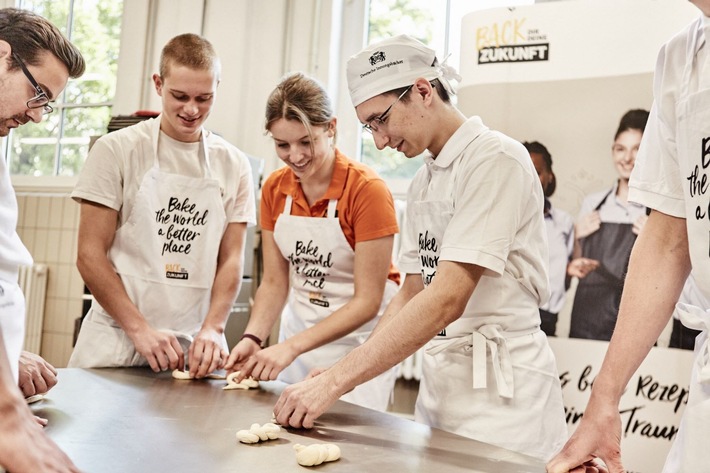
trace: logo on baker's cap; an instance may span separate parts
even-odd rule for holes
[[[386,60],[386,56],[384,52],[385,51],[377,51],[372,55],[371,55],[369,59],[370,65],[374,65],[380,62],[384,62]]]
[[[374,96],[405,87],[409,87],[420,77],[429,80],[438,79],[451,96],[455,93],[449,82],[450,79],[461,80],[451,67],[437,62],[435,51],[411,36],[405,35],[399,35],[371,45],[356,54],[349,59],[346,67],[348,86],[352,103],[355,107]]]

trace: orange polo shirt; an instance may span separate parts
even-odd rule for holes
[[[330,185],[322,198],[309,207],[307,200],[295,175],[289,167],[285,166],[271,173],[263,184],[260,207],[260,224],[262,229],[273,232],[277,218],[283,213],[287,196],[291,194],[293,201],[291,213],[296,216],[324,217],[327,213],[328,202],[332,199],[338,199],[336,209],[338,218],[345,237],[353,250],[357,242],[371,240],[399,233],[392,195],[383,180],[371,169],[363,164],[349,159],[336,149],[334,169]],[[401,275],[392,263],[388,278],[399,284]]]

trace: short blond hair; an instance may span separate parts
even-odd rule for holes
[[[164,47],[161,53],[159,74],[163,79],[168,76],[170,65],[173,64],[181,65],[196,70],[204,70],[213,71],[218,78],[221,70],[221,64],[213,46],[208,40],[201,36],[195,34],[187,33],[172,38]]]

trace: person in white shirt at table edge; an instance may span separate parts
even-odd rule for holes
[[[49,389],[56,380],[47,363],[36,356],[36,379],[33,374],[32,361],[21,351],[24,338],[25,301],[18,283],[19,266],[32,264],[33,259],[16,232],[18,213],[17,202],[4,157],[0,157],[0,467],[16,473],[79,472],[74,464],[42,430],[37,423],[46,424],[44,420],[36,420],[26,403],[23,394]],[[77,78],[84,73],[85,63],[81,54],[55,26],[40,16],[29,11],[8,8],[0,10],[0,136],[5,137],[11,130],[29,122],[40,123],[45,115],[53,111],[50,102],[60,95],[70,77]]]
[[[202,128],[215,103],[220,75],[220,62],[211,43],[199,35],[185,34],[172,38],[162,50],[159,74],[153,74],[154,86],[163,103],[160,116],[105,135],[93,145],[72,196],[81,203],[77,266],[95,300],[82,325],[69,367],[113,367],[149,365],[155,371],[182,369],[187,360],[191,376],[201,378],[225,365],[228,355],[224,329],[241,280],[246,226],[255,224],[255,203],[251,169],[246,155],[220,137]]]
[[[529,154],[521,143],[485,127],[478,116],[467,119],[450,101],[452,69],[437,62],[434,51],[409,36],[402,35],[374,44],[349,59],[347,66],[348,85],[358,118],[373,134],[377,148],[392,147],[410,158],[429,151],[408,192],[405,225],[402,229],[402,252],[397,266],[407,277],[369,339],[323,373],[286,388],[275,406],[276,419],[283,425],[310,427],[343,393],[385,371],[426,345],[420,389],[415,411],[416,420],[441,429],[546,460],[558,450],[567,437],[561,389],[554,357],[540,326],[539,305],[549,297],[542,188]]]
[[[659,52],[654,79],[654,101],[629,184],[628,199],[653,209],[633,247],[616,325],[601,370],[595,380],[584,417],[562,451],[548,463],[547,472],[587,471],[619,473],[625,471],[621,458],[619,400],[631,377],[655,343],[674,311],[687,328],[702,331],[695,341],[695,361],[692,367],[688,402],[685,408],[678,432],[663,469],[664,473],[692,473],[709,471],[710,459],[707,434],[710,427],[710,360],[708,334],[710,326],[710,265],[708,261],[710,224],[706,184],[710,135],[710,47],[710,0],[691,0],[704,14],[667,42]],[[695,283],[706,300],[693,300],[694,305],[677,302],[691,269]],[[598,466],[601,459],[606,466]]]

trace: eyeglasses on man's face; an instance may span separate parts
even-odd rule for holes
[[[386,126],[386,121],[391,111],[396,103],[400,101],[409,91],[413,85],[408,86],[388,108],[380,115],[372,119],[368,122],[362,125],[364,130],[371,133],[375,132],[379,132],[381,127]]]
[[[42,108],[43,114],[46,115],[52,113],[53,107],[49,105],[49,97],[39,85],[24,63],[17,54],[13,52],[12,55],[14,59],[18,62],[24,74],[31,84],[36,94],[36,95],[25,103],[29,109],[35,109]]]

